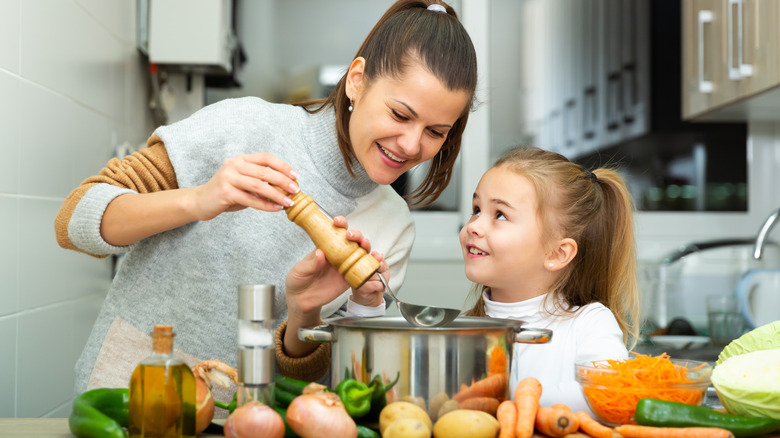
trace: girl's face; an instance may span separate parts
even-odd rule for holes
[[[529,179],[501,167],[488,170],[481,179],[473,195],[472,215],[467,223],[461,230],[459,236],[465,262],[465,274],[470,281],[490,287],[493,301],[514,302],[525,300],[546,293],[551,283],[551,274],[545,267],[546,252],[542,240],[542,231],[536,214],[537,194]]]
[[[443,145],[450,130],[465,108],[469,97],[466,92],[449,90],[432,74],[416,62],[411,63],[401,78],[387,77],[379,78],[368,85],[362,79],[362,64],[355,65],[361,58],[353,62],[350,71],[347,92],[353,99],[353,110],[349,124],[349,133],[355,156],[373,181],[380,184],[391,184],[401,175],[415,166],[434,157]]]

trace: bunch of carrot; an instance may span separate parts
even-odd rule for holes
[[[498,407],[496,415],[500,426],[499,438],[529,438],[533,436],[534,430],[551,437],[560,437],[580,430],[596,438],[613,438],[613,429],[602,425],[590,417],[587,413],[582,411],[575,413],[565,404],[556,404],[550,407],[543,407],[538,404],[542,393],[542,384],[532,376],[519,381],[514,394],[514,401],[507,400],[502,402]]]
[[[682,367],[672,362],[667,354],[652,356],[634,353],[636,358],[621,360],[611,360],[593,363],[594,369],[581,370],[580,378],[587,383],[583,384],[583,389],[593,411],[602,418],[614,424],[630,424],[637,404],[641,398],[652,398],[689,404],[699,404],[706,388],[694,385],[697,381],[690,379],[687,374],[692,370]]]

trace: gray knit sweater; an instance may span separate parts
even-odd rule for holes
[[[283,212],[272,213],[250,209],[222,214],[210,221],[195,222],[142,240],[128,247],[113,247],[100,237],[100,220],[109,202],[129,190],[107,184],[98,184],[87,191],[77,206],[68,225],[68,236],[79,249],[95,254],[126,253],[76,367],[76,392],[85,390],[109,326],[119,316],[143,333],[150,333],[154,324],[172,324],[176,333],[175,347],[199,359],[221,359],[235,366],[237,323],[237,287],[242,284],[272,284],[276,286],[275,316],[278,324],[286,317],[285,278],[290,268],[315,247],[303,230],[288,220]],[[411,215],[404,201],[390,187],[375,184],[359,164],[354,167],[355,178],[349,175],[337,146],[334,113],[331,108],[311,115],[299,107],[267,103],[254,97],[223,101],[206,107],[185,120],[157,129],[156,134],[163,140],[181,188],[205,184],[227,159],[243,153],[271,152],[299,171],[300,188],[331,214],[346,216],[350,228],[361,230],[372,242],[372,249],[384,253],[391,269],[390,282],[395,291],[402,284],[414,236]],[[323,317],[339,315],[351,291],[346,291],[341,297],[323,309]]]

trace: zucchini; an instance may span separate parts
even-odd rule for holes
[[[736,438],[756,436],[772,432],[780,428],[780,420],[765,418],[746,417],[721,413],[707,407],[646,398],[639,401],[636,408],[635,419],[639,425],[662,427],[716,427],[728,430],[733,433]]]

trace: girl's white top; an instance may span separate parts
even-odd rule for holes
[[[491,301],[488,291],[483,294],[486,316],[526,321],[524,327],[548,329],[554,331],[551,341],[544,344],[528,344],[514,343],[513,358],[509,382],[510,396],[514,399],[514,389],[522,378],[531,376],[537,378],[542,385],[541,406],[550,406],[557,403],[564,403],[574,411],[583,410],[593,415],[587,404],[581,386],[575,379],[574,362],[585,360],[626,359],[628,355],[621,330],[612,312],[601,303],[591,303],[581,307],[574,313],[563,313],[559,315],[552,315],[543,309],[545,295],[515,303],[503,303]]]

